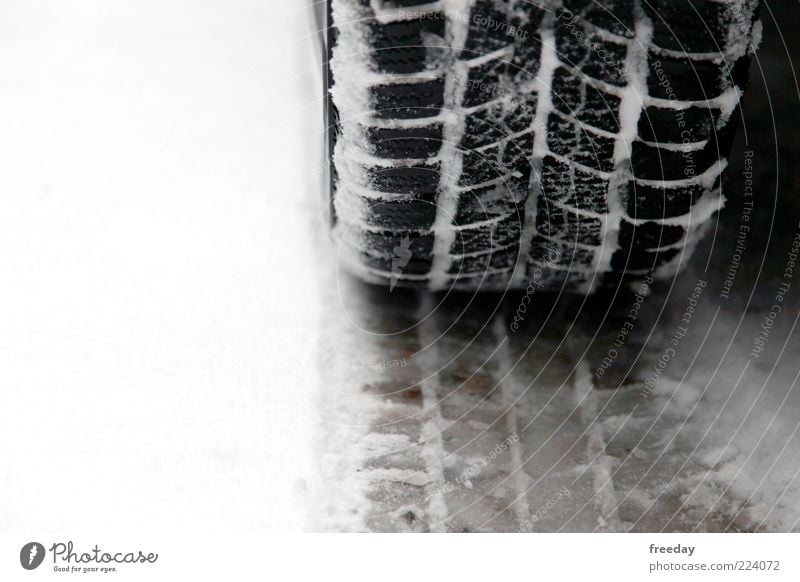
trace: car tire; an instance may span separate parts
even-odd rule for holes
[[[759,40],[758,0],[573,0],[532,2],[521,0],[329,0],[326,52],[326,108],[330,169],[331,225],[340,263],[364,280],[384,285],[472,291],[535,288],[582,293],[632,280],[671,278],[679,271],[723,204],[722,181],[752,54]]]

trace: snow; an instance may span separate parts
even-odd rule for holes
[[[541,175],[542,161],[548,153],[546,128],[550,114],[554,109],[551,96],[553,75],[559,64],[555,36],[552,29],[553,14],[549,13],[544,16],[541,34],[541,53],[535,80],[537,91],[537,101],[531,128],[534,132],[534,136],[531,167],[530,192],[525,202],[525,216],[520,244],[520,251],[512,278],[513,282],[518,285],[525,281],[526,273],[525,265],[529,256],[531,243],[535,234],[535,218],[537,214],[537,204],[542,192]]]
[[[68,3],[6,3],[0,23],[0,167],[0,322],[0,439],[1,481],[0,521],[4,531],[112,531],[161,528],[230,532],[301,529],[306,521],[305,492],[309,471],[313,389],[318,380],[315,351],[320,309],[312,232],[318,185],[309,178],[307,152],[319,149],[316,121],[321,114],[313,42],[307,37],[306,12],[291,2],[238,1],[234,3],[82,0]]]
[[[712,329],[712,336],[699,348],[710,364],[690,367],[696,341],[682,350],[682,355],[673,365],[675,370],[688,370],[687,376],[678,387],[684,392],[694,389],[699,396],[696,407],[690,402],[683,403],[688,426],[699,436],[692,452],[713,470],[708,474],[695,476],[686,491],[685,502],[711,507],[724,492],[730,492],[743,505],[737,508],[755,527],[775,531],[796,531],[800,523],[800,438],[798,370],[795,356],[799,347],[796,334],[797,316],[783,318],[770,333],[773,344],[766,359],[753,360],[749,353],[763,319],[761,309],[757,308],[743,317],[728,307],[713,321],[711,312],[693,324],[702,330]],[[745,298],[737,298],[738,308]]]
[[[436,290],[446,289],[449,278],[448,273],[453,261],[451,250],[456,239],[453,220],[457,212],[459,193],[456,184],[463,171],[463,156],[459,150],[464,134],[466,122],[466,116],[460,113],[469,75],[469,65],[460,59],[460,54],[466,44],[470,22],[469,17],[475,0],[463,1],[458,2],[450,1],[446,6],[446,36],[445,41],[450,48],[446,54],[444,66],[447,71],[444,82],[443,110],[451,113],[450,117],[443,127],[443,136],[439,154],[441,165],[438,193],[436,200],[436,212],[432,229],[434,234],[433,253],[433,261],[430,272],[429,288]],[[493,55],[481,55],[491,59]]]

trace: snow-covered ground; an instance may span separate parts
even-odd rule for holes
[[[320,308],[311,235],[314,218],[308,190],[308,152],[319,147],[312,134],[320,117],[319,100],[310,83],[316,53],[306,35],[306,7],[290,1],[184,2],[79,0],[72,2],[5,2],[0,10],[0,344],[0,527],[5,531],[115,531],[143,528],[229,530],[300,529],[305,522],[304,484],[310,470],[311,397],[318,375],[314,353]]]
[[[774,128],[792,121],[791,114],[769,115],[768,85],[788,99],[795,90],[786,55],[767,46],[755,73],[746,134],[758,177],[758,216],[728,301],[719,298],[737,241],[743,179],[735,172],[723,221],[673,286],[658,287],[643,300],[634,331],[602,379],[596,374],[637,298],[621,297],[611,311],[598,300],[534,298],[537,309],[517,332],[507,325],[521,297],[447,298],[374,290],[344,275],[320,219],[320,93],[305,5],[294,2],[61,2],[7,3],[0,10],[0,527],[4,532],[205,528],[218,531],[313,530],[569,531],[758,529],[784,531],[800,528],[800,399],[797,324],[800,280],[794,278],[759,358],[750,355],[781,282],[796,227],[797,205],[783,189],[796,184],[796,170],[775,167]],[[689,305],[694,309],[687,332],[672,344]],[[695,307],[691,302],[698,280],[706,281]],[[782,152],[798,152],[784,136]]]

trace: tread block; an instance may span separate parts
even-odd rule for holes
[[[419,159],[432,157],[436,155],[441,147],[443,128],[441,124],[434,124],[429,126],[416,128],[389,128],[373,127],[367,128],[366,135],[375,156],[390,159]]]
[[[367,23],[368,32],[373,48],[371,56],[377,70],[381,72],[402,74],[419,72],[425,69],[427,65],[429,53],[440,53],[441,49],[437,47],[426,47],[423,35],[433,34],[443,39],[445,26],[444,20],[440,18],[421,18],[414,20],[406,20],[382,24],[374,20]]]
[[[532,93],[523,94],[503,104],[503,121],[505,125],[510,133],[516,133],[524,131],[531,128],[535,114],[538,98],[537,93]]]
[[[679,188],[659,188],[640,185],[629,181],[625,198],[627,202],[626,212],[629,216],[636,219],[659,219],[682,216],[690,212],[692,206],[707,192],[700,184]],[[720,179],[719,177],[714,188],[719,187]]]
[[[623,87],[627,82],[624,66],[627,52],[627,47],[623,45],[604,41],[596,34],[587,30],[580,20],[575,22],[567,21],[559,21],[556,30],[556,44],[559,60],[576,68],[589,77]]]
[[[535,79],[539,69],[541,50],[541,39],[538,33],[531,32],[530,34],[516,39],[514,46],[514,53],[510,61],[508,72],[512,84],[518,85],[532,81]]]
[[[517,99],[510,99],[481,108],[469,114],[465,114],[465,129],[460,145],[464,149],[472,149],[486,146],[499,141],[513,134],[522,132],[531,128],[535,112],[537,97],[535,93],[524,95]]]
[[[431,260],[434,236],[431,232],[403,231],[393,230],[381,231],[363,230],[354,225],[342,231],[342,240],[356,250],[367,252],[372,255],[390,260],[394,257],[398,257],[402,263],[402,258],[410,256],[411,260],[429,264]],[[408,250],[411,254],[405,253],[404,249]]]
[[[514,30],[518,29],[521,22],[519,17],[508,12],[508,5],[494,0],[477,0],[474,5],[469,16],[469,27],[465,44],[461,57],[466,60],[478,57],[491,52],[505,48],[513,44],[514,34],[509,34],[510,27],[515,26]]]
[[[504,145],[501,163],[503,167],[508,169],[508,171],[519,170],[524,167],[528,173],[531,171],[531,162],[534,136],[531,132],[516,137],[507,141]]]
[[[605,0],[601,3],[594,0],[563,0],[564,8],[571,12],[571,15],[560,12],[560,21],[566,21],[580,14],[590,22],[598,27],[620,36],[634,38],[634,0]]]
[[[588,167],[607,172],[611,172],[614,168],[614,140],[606,137],[590,133],[579,125],[568,121],[556,115],[551,115],[548,120],[547,137],[548,149],[552,152]]]
[[[393,166],[389,167],[377,166],[371,166],[366,168],[369,183],[373,189],[380,192],[402,194],[415,194],[421,192],[431,192],[437,189],[440,178],[440,165],[438,162],[429,164],[425,163],[408,166]]]
[[[703,149],[691,151],[686,149],[679,151],[669,150],[662,148],[652,147],[641,142],[633,142],[631,162],[635,178],[650,180],[676,180],[696,178],[718,160],[716,143],[710,142]]]
[[[504,115],[502,106],[499,103],[480,109],[466,116],[464,135],[459,146],[464,149],[473,149],[494,143],[501,140],[508,135],[507,128],[503,122]]]
[[[714,133],[720,114],[719,109],[704,107],[690,107],[682,110],[654,107],[647,107],[641,114],[638,124],[639,139],[659,143],[682,143],[686,140],[693,142],[699,142],[710,138]]]
[[[471,186],[494,180],[503,176],[507,173],[500,160],[500,144],[478,151],[474,150],[463,153],[463,165],[462,172],[458,179],[458,185],[463,186]]]
[[[444,78],[439,78],[433,80],[415,83],[387,84],[373,86],[370,90],[375,115],[380,118],[407,119],[433,117],[439,114],[443,105],[444,85]]]
[[[507,75],[508,67],[508,62],[498,57],[476,66],[470,67],[462,102],[463,107],[474,107],[496,99],[507,93],[502,89],[502,84]]]
[[[514,267],[519,251],[519,245],[515,244],[510,247],[503,249],[499,249],[492,251],[465,256],[454,256],[448,272],[449,274],[470,273]]]
[[[653,97],[664,99],[689,100],[703,100],[715,98],[730,87],[732,83],[726,69],[713,62],[687,59],[674,59],[662,57],[651,61],[651,74],[647,76],[648,94]]]
[[[538,205],[535,219],[536,231],[543,236],[564,241],[574,241],[596,246],[602,242],[602,223],[599,219],[585,216],[545,202]]]
[[[491,223],[457,230],[455,238],[450,253],[456,255],[485,252],[500,248],[508,247],[517,243],[520,237],[522,224],[521,217],[514,212],[503,218]]]
[[[711,0],[651,0],[641,3],[645,12],[650,18],[653,28],[653,43],[657,46],[666,49],[689,52],[707,52],[724,51],[727,47],[728,35],[734,16],[730,8],[732,4]]]
[[[431,193],[411,199],[385,200],[379,200],[367,198],[362,198],[365,206],[365,221],[369,225],[389,230],[430,229],[434,222],[436,211],[435,194]]]
[[[595,252],[591,250],[571,244],[546,238],[540,235],[535,235],[531,243],[531,247],[530,260],[541,264],[552,265],[567,268],[590,268],[595,258]]]
[[[552,87],[552,98],[555,109],[566,115],[573,116],[580,121],[593,127],[616,134],[619,130],[619,112],[620,100],[615,96],[604,92],[578,79],[562,67],[555,71]]]
[[[519,199],[524,199],[528,194],[530,187],[530,182],[532,170],[530,166],[528,165],[515,169],[514,173],[503,182],[517,197]]]
[[[557,201],[568,206],[604,214],[608,211],[607,200],[608,182],[600,177],[581,170],[548,156],[543,159],[541,180],[543,199],[553,202]]]
[[[465,226],[514,213],[521,215],[523,202],[521,197],[515,197],[507,185],[501,184],[461,193],[459,197],[454,223],[458,226]]]
[[[401,246],[399,246],[396,254],[392,255],[378,255],[359,249],[354,249],[355,253],[358,258],[359,263],[370,268],[397,274],[398,278],[403,275],[424,275],[430,272],[432,264],[432,256],[425,257],[417,256],[412,252],[410,257],[406,263]],[[401,245],[406,244],[401,241]]]

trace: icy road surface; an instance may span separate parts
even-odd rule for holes
[[[780,288],[798,219],[796,168],[776,162],[776,127],[796,127],[796,85],[772,15],[766,10],[766,42],[756,68],[723,219],[676,283],[614,300],[535,296],[518,330],[509,326],[522,296],[434,296],[373,289],[342,274],[320,218],[318,70],[305,7],[295,2],[88,2],[5,3],[0,20],[0,395],[0,527],[5,532],[212,529],[217,531],[310,530],[445,531],[797,530],[800,517],[800,399],[797,324],[800,282],[793,279],[758,358],[750,355]],[[719,298],[737,246],[743,206],[745,150],[751,148],[757,206],[728,300]],[[636,325],[601,376],[597,373],[634,308]],[[779,143],[782,159],[796,159],[798,146],[783,133]],[[796,14],[778,20],[796,29]],[[689,327],[681,321],[692,306]]]

